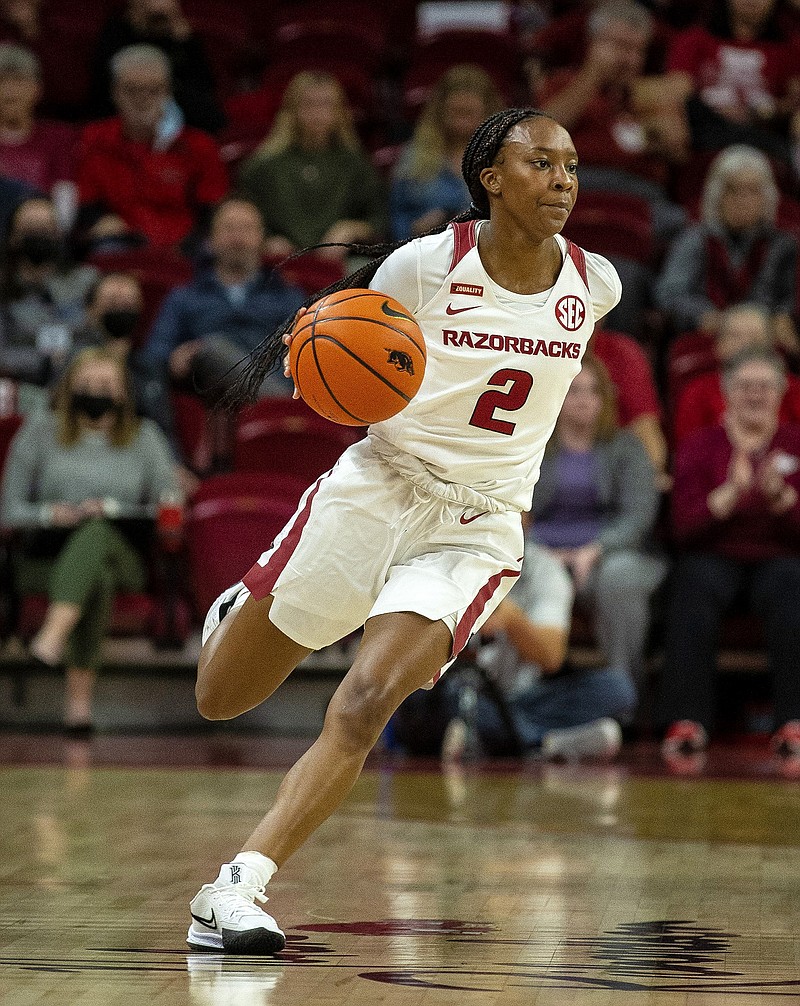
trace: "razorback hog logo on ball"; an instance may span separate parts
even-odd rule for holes
[[[561,298],[557,303],[555,307],[555,315],[557,320],[562,327],[569,331],[575,331],[583,324],[586,314],[585,306],[583,302],[579,297],[573,295],[569,295]]]
[[[388,355],[387,363],[394,366],[398,371],[408,373],[413,376],[414,372],[413,362],[410,356],[403,351],[386,348]]]

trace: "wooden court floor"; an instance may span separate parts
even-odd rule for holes
[[[653,1006],[800,1003],[800,782],[780,776],[764,755],[737,764],[733,752],[713,751],[709,763],[685,775],[664,773],[653,750],[633,750],[614,766],[477,765],[443,771],[439,766],[374,759],[345,806],[273,880],[269,907],[288,933],[287,951],[277,960],[192,953],[185,944],[188,899],[237,848],[276,791],[283,768],[297,752],[254,739],[102,739],[86,744],[0,735],[2,814],[0,873],[0,1003],[16,1006],[113,1006],[141,1002],[153,1006],[335,1006],[352,1003],[415,1006]]]

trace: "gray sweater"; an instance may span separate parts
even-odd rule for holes
[[[735,243],[724,229],[696,223],[677,236],[670,249],[654,291],[657,305],[671,315],[677,327],[682,330],[697,328],[703,315],[717,308],[706,291],[706,237],[710,233],[723,240],[733,265],[739,267],[749,253],[754,241],[764,236],[768,239],[767,251],[749,290],[742,290],[740,300],[758,304],[770,313],[790,313],[794,312],[797,247],[793,236],[772,228],[759,228]]]
[[[177,491],[170,450],[163,434],[151,420],[143,419],[136,435],[127,447],[113,447],[103,433],[85,432],[72,447],[64,447],[57,441],[57,423],[53,412],[32,414],[26,421],[13,440],[7,460],[0,498],[0,523],[8,528],[43,527],[50,525],[50,503],[65,502],[77,504],[89,499],[102,499],[108,502],[108,516],[123,518],[153,517],[160,497]]]
[[[618,432],[610,441],[599,441],[595,447],[597,462],[598,498],[604,512],[604,521],[598,540],[605,551],[641,548],[654,525],[659,505],[659,492],[656,486],[654,469],[639,438],[626,430]],[[556,489],[556,464],[558,453],[557,448],[546,453],[542,463],[540,477],[534,492],[532,510],[534,540],[536,519],[546,513],[552,502]]]

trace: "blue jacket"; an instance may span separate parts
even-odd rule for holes
[[[297,310],[305,298],[300,289],[288,285],[273,273],[261,272],[247,284],[245,299],[241,305],[235,305],[229,298],[227,290],[211,268],[200,273],[191,283],[175,289],[168,294],[153,325],[146,343],[140,352],[140,361],[147,369],[165,367],[173,350],[183,343],[214,335],[222,335],[241,348],[243,355],[249,354],[276,325]]]

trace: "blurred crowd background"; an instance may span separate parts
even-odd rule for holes
[[[580,198],[564,235],[613,261],[623,279],[623,300],[594,334],[586,367],[573,385],[546,458],[529,525],[528,572],[488,627],[492,657],[483,670],[522,749],[539,748],[547,731],[607,719],[631,729],[649,688],[648,725],[665,733],[665,753],[699,753],[719,718],[715,668],[720,647],[766,654],[770,686],[760,727],[784,756],[800,756],[800,424],[798,238],[800,234],[800,1],[786,0],[531,0],[527,2],[256,2],[252,0],[0,0],[0,459],[3,469],[2,636],[23,640],[29,660],[66,669],[66,724],[90,729],[92,690],[107,633],[147,635],[160,646],[182,646],[220,590],[239,577],[292,512],[301,493],[363,430],[329,425],[296,401],[281,374],[266,380],[260,401],[236,413],[216,409],[244,357],[304,299],[363,260],[369,245],[426,233],[469,206],[459,164],[468,137],[486,115],[511,104],[544,108],[567,127],[579,153]],[[600,656],[593,666],[576,666],[575,649],[590,642]],[[490,746],[497,700],[485,709],[484,746]],[[294,259],[299,248],[329,245]]]

